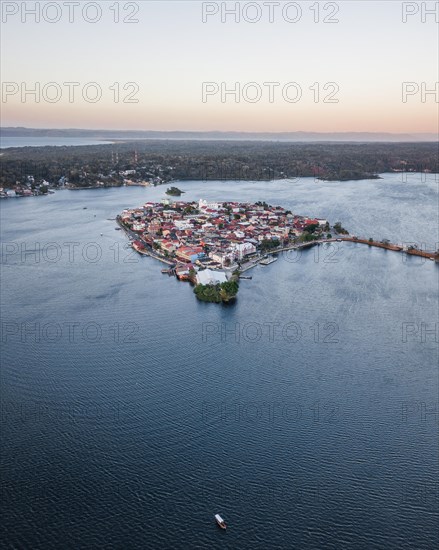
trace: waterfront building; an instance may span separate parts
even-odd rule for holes
[[[252,254],[256,252],[256,248],[253,243],[248,242],[244,242],[242,243],[238,243],[234,244],[234,248],[236,252],[237,259],[241,260],[246,256]]]
[[[207,285],[212,284],[216,284],[220,283],[227,282],[227,278],[225,272],[215,270],[215,271],[209,269],[198,271],[196,278],[197,284]]]
[[[196,260],[205,256],[203,249],[200,247],[196,247],[182,246],[177,250],[176,255],[178,260],[189,263],[195,263]]]

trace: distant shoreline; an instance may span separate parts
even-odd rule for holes
[[[256,141],[279,142],[312,143],[324,142],[339,143],[355,142],[360,143],[406,143],[435,142],[439,141],[437,133],[427,132],[422,133],[362,132],[314,132],[304,131],[282,132],[211,131],[165,130],[140,130],[72,129],[11,127],[2,127],[0,131],[1,138],[19,138],[86,139],[102,141],[113,140],[127,141],[146,140],[183,140],[216,141]]]

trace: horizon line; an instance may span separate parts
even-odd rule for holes
[[[288,135],[301,134],[314,135],[312,134],[325,135],[361,134],[364,135],[384,135],[399,136],[410,135],[417,136],[426,135],[439,137],[439,132],[418,132],[406,131],[402,132],[380,131],[347,130],[337,131],[294,130],[284,131],[270,131],[258,130],[254,131],[242,130],[183,130],[179,129],[165,130],[114,128],[108,129],[104,128],[46,127],[18,126],[0,126],[0,131],[9,130],[55,131],[72,131],[76,132],[80,131],[89,132],[115,132],[138,133],[166,133],[209,134],[240,134],[257,135],[261,134],[268,135]]]

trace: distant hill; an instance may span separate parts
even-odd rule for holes
[[[124,140],[129,139],[167,139],[202,140],[276,141],[289,142],[411,142],[432,142],[439,141],[439,134],[429,133],[406,133],[402,134],[390,133],[356,132],[333,132],[329,133],[311,132],[282,132],[278,133],[262,132],[235,132],[209,131],[205,132],[191,131],[165,131],[103,130],[81,129],[45,129],[18,127],[5,127],[0,129],[2,137],[70,137],[77,138],[116,139]]]

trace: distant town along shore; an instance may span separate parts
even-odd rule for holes
[[[295,143],[272,141],[200,141],[174,140],[152,140],[77,146],[12,147],[0,150],[0,198],[45,194],[45,189],[91,189],[136,186],[176,185],[184,181],[259,181],[288,180],[293,184],[300,178],[313,178],[315,182],[324,181],[338,182],[356,180],[370,180],[380,178],[382,174],[400,174],[402,182],[406,182],[408,176],[416,177],[416,173],[439,174],[437,143],[327,143]]]
[[[310,247],[325,242],[347,240],[402,252],[404,248],[385,241],[351,237],[338,221],[332,227],[328,220],[297,215],[279,206],[271,206],[264,202],[249,203],[229,202],[208,202],[201,199],[197,202],[187,202],[164,199],[160,203],[148,202],[139,208],[124,210],[117,218],[118,223],[129,235],[133,249],[140,254],[153,257],[168,265],[162,272],[195,284],[194,292],[199,300],[214,302],[228,302],[234,300],[238,292],[240,275],[258,264],[266,265],[275,260],[274,253],[289,249]],[[437,259],[438,254],[405,248],[405,252]]]

